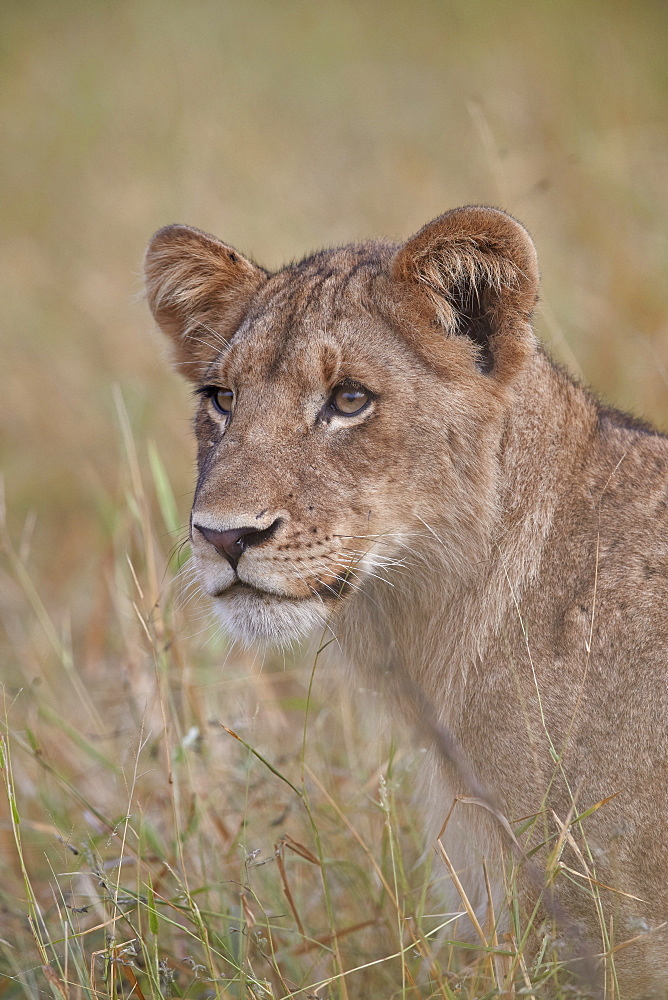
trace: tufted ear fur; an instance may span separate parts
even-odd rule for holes
[[[504,381],[512,375],[531,348],[533,339],[528,322],[537,298],[538,270],[535,248],[527,231],[514,219],[500,210],[473,206],[449,211],[428,224],[399,249],[393,261],[393,277],[403,283],[408,283],[425,300],[433,319],[447,334],[468,337],[475,347],[477,368],[483,373]]]
[[[221,350],[239,325],[253,296],[266,279],[266,272],[225,244],[213,237],[196,229],[181,225],[171,225],[160,230],[153,236],[145,255],[145,278],[148,301],[155,320],[171,342],[173,362],[181,374],[192,381],[198,381],[206,367]]]

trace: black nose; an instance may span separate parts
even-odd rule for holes
[[[281,522],[279,517],[267,529],[259,530],[253,527],[244,527],[222,530],[206,527],[196,524],[192,524],[214,548],[222,555],[235,570],[242,554],[247,548],[258,545],[272,537]]]

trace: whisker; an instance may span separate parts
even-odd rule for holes
[[[375,572],[372,569],[364,567],[361,571],[347,564],[338,563],[349,573],[354,576],[356,580],[359,580],[360,584],[368,577],[387,583],[390,587],[395,585],[385,577]]]
[[[222,350],[229,350],[231,346],[230,341],[224,338],[222,334],[198,319],[195,324],[210,333],[221,346]]]

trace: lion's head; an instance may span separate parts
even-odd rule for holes
[[[196,387],[198,408],[195,420],[199,472],[191,518],[193,552],[202,586],[212,596],[229,632],[242,640],[291,641],[328,617],[369,581],[401,563],[430,525],[438,522],[453,573],[463,573],[477,558],[496,503],[493,467],[507,399],[514,378],[535,346],[527,321],[536,299],[537,271],[534,248],[524,228],[501,211],[468,207],[442,215],[402,246],[374,242],[321,252],[271,275],[215,237],[178,224],[157,232],[146,255],[147,296],[156,321],[171,341],[174,364]]]

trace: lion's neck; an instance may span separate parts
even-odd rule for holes
[[[551,528],[564,491],[558,484],[574,479],[564,475],[564,463],[583,463],[590,447],[597,416],[596,406],[587,395],[540,354],[515,389],[515,397],[495,431],[494,456],[484,494],[478,482],[475,486],[480,517],[454,530],[446,503],[441,514],[433,501],[400,571],[389,578],[394,586],[372,578],[346,609],[342,632],[347,654],[359,669],[367,668],[381,690],[393,685],[416,684],[432,703],[450,706],[455,713],[472,671],[485,661],[490,646],[511,616],[518,620],[523,592],[540,579],[541,563],[549,552]]]

